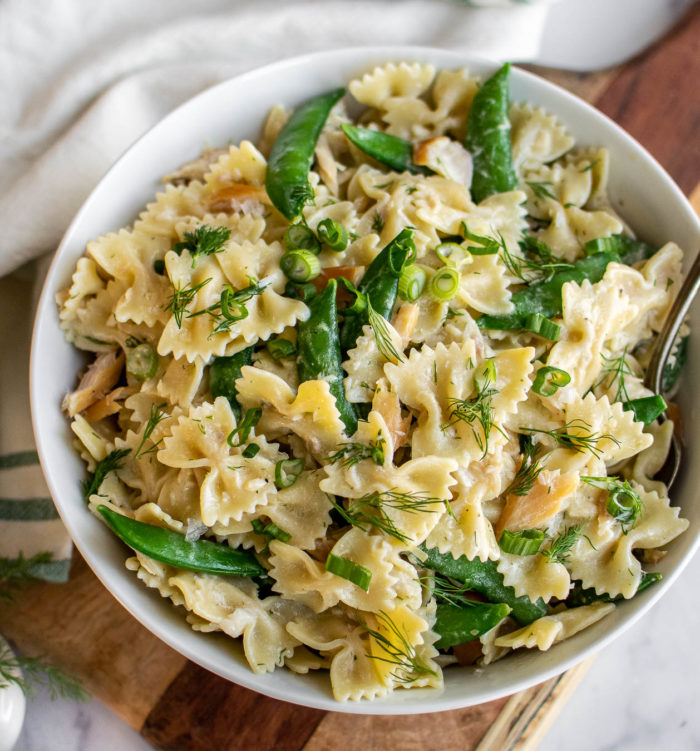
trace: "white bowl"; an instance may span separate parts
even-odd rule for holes
[[[198,154],[205,143],[219,144],[257,136],[269,107],[277,103],[294,106],[309,97],[334,88],[386,61],[420,61],[448,68],[467,66],[478,74],[494,71],[495,65],[457,53],[418,47],[350,48],[304,56],[270,65],[217,85],[179,107],[133,144],[100,181],[67,230],[48,274],[39,306],[34,330],[31,367],[31,399],[34,429],[42,465],[61,517],[88,564],[121,604],[158,637],[198,664],[241,685],[279,699],[323,709],[368,714],[408,714],[455,709],[496,699],[547,679],[575,665],[617,637],[657,601],[672,584],[697,547],[700,529],[700,507],[693,503],[696,488],[700,486],[700,441],[689,441],[685,449],[683,470],[672,497],[692,526],[668,547],[669,553],[658,567],[664,580],[621,606],[610,616],[547,652],[523,650],[480,671],[465,667],[446,669],[444,690],[401,690],[380,701],[339,704],[332,699],[327,673],[302,676],[281,669],[262,676],[251,673],[238,643],[228,637],[195,633],[172,604],[144,586],[124,565],[126,550],[107,528],[87,511],[80,489],[85,467],[71,446],[72,433],[60,408],[63,395],[73,387],[84,357],[64,340],[58,321],[54,293],[66,286],[88,240],[131,223],[159,187],[159,177]],[[610,195],[615,206],[640,236],[658,246],[671,239],[691,254],[700,244],[700,222],[678,187],[652,157],[609,119],[571,94],[525,71],[512,69],[511,99],[534,103],[557,115],[581,144],[604,145],[611,151]],[[686,384],[700,379],[700,310],[696,309],[694,334],[684,378]],[[690,437],[698,420],[699,399],[688,389],[680,394],[686,435]]]

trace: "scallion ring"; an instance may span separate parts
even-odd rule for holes
[[[332,250],[336,252],[342,252],[347,248],[349,241],[348,233],[345,227],[341,224],[327,217],[317,225],[317,231],[319,239]]]
[[[561,326],[555,323],[540,313],[533,313],[527,317],[524,329],[530,331],[544,338],[554,342],[558,341],[561,331]]]
[[[286,229],[283,238],[284,247],[289,251],[302,249],[307,250],[317,256],[321,251],[321,245],[318,239],[312,230],[307,226],[303,224],[293,224]]]
[[[598,253],[607,252],[620,253],[620,246],[619,239],[614,236],[607,237],[597,238],[585,243],[584,249],[587,256],[593,255]]]
[[[311,283],[307,283],[297,284],[291,281],[288,281],[285,287],[284,294],[285,296],[300,300],[304,302],[309,302],[317,293],[316,287]]]
[[[539,395],[547,397],[552,396],[561,387],[568,385],[571,380],[571,376],[565,371],[553,366],[544,366],[538,370],[533,383],[532,390]]]
[[[367,307],[367,296],[358,290],[353,283],[344,277],[341,276],[337,278],[338,285],[352,295],[354,299],[351,305],[343,309],[343,315],[353,315],[363,313]]]
[[[280,489],[290,488],[299,478],[304,468],[304,463],[303,459],[285,459],[277,462],[275,466],[275,485]]]
[[[283,255],[280,261],[281,268],[287,278],[294,282],[300,283],[307,282],[316,277],[320,273],[321,269],[320,261],[313,253],[307,250],[295,250],[287,252]]]
[[[504,552],[509,554],[526,556],[536,554],[539,550],[545,538],[545,531],[534,529],[527,529],[517,532],[511,532],[508,530],[504,530],[499,540],[499,545]]]
[[[235,429],[231,431],[227,437],[228,444],[232,447],[240,447],[247,441],[251,431],[258,423],[262,415],[262,407],[255,407],[247,410],[241,422]],[[239,439],[234,443],[235,438]]]
[[[448,266],[455,266],[455,256],[463,255],[467,251],[462,246],[454,242],[442,242],[435,249],[435,253],[442,262],[444,264]]]
[[[255,533],[266,537],[268,541],[272,539],[276,539],[287,543],[291,538],[291,534],[280,528],[272,521],[265,525],[260,519],[255,519],[251,521],[251,525]]]
[[[610,490],[606,505],[606,509],[611,516],[618,521],[626,533],[628,527],[634,526],[640,516],[642,509],[642,502],[640,497],[631,487],[622,484]]]
[[[404,299],[412,302],[418,299],[423,292],[426,284],[427,276],[425,270],[421,267],[415,264],[411,264],[403,269],[399,278],[398,291],[399,295]]]
[[[427,285],[427,292],[433,299],[439,302],[447,302],[454,298],[459,290],[460,282],[459,274],[456,269],[448,266],[443,266],[434,273]]]
[[[327,571],[351,582],[365,591],[368,591],[372,576],[371,571],[362,566],[351,561],[333,554],[329,554],[327,558],[325,567]]]
[[[126,355],[126,371],[139,381],[143,381],[154,376],[158,369],[158,355],[155,349],[150,345],[146,343],[142,343],[128,351]]]
[[[275,360],[278,361],[284,358],[292,356],[296,353],[296,345],[291,341],[282,337],[277,337],[269,340],[266,344],[266,348],[271,357]]]

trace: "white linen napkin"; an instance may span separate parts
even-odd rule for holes
[[[490,7],[466,7],[464,1],[434,0],[268,0],[199,0],[121,0],[117,3],[86,0],[2,0],[0,10],[0,275],[8,274],[31,259],[53,251],[71,219],[103,173],[130,143],[177,105],[204,88],[236,74],[282,58],[325,49],[367,44],[416,44],[458,49],[496,60],[532,59],[538,49],[548,0],[533,3],[480,0]],[[32,280],[44,278],[40,270],[24,267],[23,272],[0,279],[0,334],[5,345],[0,363],[0,557],[13,558],[46,550],[53,552],[54,562],[35,573],[54,580],[67,578],[71,545],[55,512],[38,466],[30,423],[27,380],[29,343],[33,313]]]

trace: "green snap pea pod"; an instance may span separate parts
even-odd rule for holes
[[[594,588],[583,589],[580,581],[577,581],[572,588],[565,602],[567,607],[572,608],[591,604],[595,602],[617,602],[626,599],[621,595],[612,597],[606,593],[598,595]],[[644,572],[642,576],[637,590],[635,596],[657,582],[662,579],[662,574],[655,572]]]
[[[370,264],[358,286],[358,291],[366,296],[375,312],[387,319],[391,319],[391,313],[396,302],[400,277],[405,264],[415,256],[415,246],[413,242],[413,229],[403,229],[377,256]],[[366,306],[362,312],[351,315],[346,315],[340,335],[341,350],[346,351],[355,347],[357,339],[361,335],[363,326],[369,324],[369,312]]]
[[[678,343],[675,351],[675,355],[673,359],[670,358],[664,368],[662,376],[661,389],[663,393],[667,393],[671,391],[675,385],[679,377],[687,359],[688,343],[688,337],[682,337]]]
[[[659,394],[647,397],[641,397],[623,402],[623,409],[634,412],[634,419],[647,425],[654,421],[667,409],[667,405],[664,399]]]
[[[357,417],[353,406],[346,398],[343,381],[342,361],[339,340],[336,299],[337,283],[335,279],[331,279],[323,291],[308,302],[310,313],[308,320],[298,324],[297,333],[297,369],[300,382],[311,380],[326,380],[333,395],[342,420],[347,429],[348,435],[352,435],[357,427]]]
[[[433,629],[440,635],[440,639],[435,643],[436,648],[443,649],[474,640],[492,629],[511,612],[511,608],[504,603],[475,603],[466,604],[462,607],[450,604],[438,604],[436,612],[436,622]]]
[[[482,86],[474,97],[467,120],[467,128],[465,146],[472,156],[473,164],[473,173],[471,191],[473,200],[478,203],[493,194],[513,190],[517,185],[517,178],[513,167],[510,135],[509,106],[509,78],[510,64],[506,63],[491,77]]]
[[[171,530],[141,522],[122,515],[100,504],[97,508],[113,532],[130,547],[154,559],[179,568],[229,576],[257,576],[267,573],[251,553],[233,549],[227,545],[206,540],[187,541],[185,536]]]
[[[413,163],[413,144],[409,141],[391,134],[371,129],[359,127],[345,123],[341,126],[347,138],[359,149],[373,158],[397,172],[403,172],[407,171],[413,174],[430,175],[433,171],[425,167]]]
[[[512,295],[511,300],[514,306],[513,313],[503,316],[483,315],[477,321],[480,328],[507,330],[526,328],[528,317],[533,314],[539,314],[548,318],[558,315],[562,310],[562,287],[566,282],[573,281],[579,284],[585,280],[595,283],[601,280],[609,263],[620,260],[618,255],[608,252],[598,252],[583,259],[574,264],[573,268],[558,271],[548,280],[532,284]]]
[[[225,396],[228,400],[238,423],[242,414],[241,408],[237,401],[237,391],[234,382],[241,377],[241,368],[245,365],[252,365],[253,346],[251,346],[233,355],[214,358],[209,368],[210,390],[212,397]]]
[[[617,254],[621,263],[628,265],[633,265],[639,261],[648,259],[656,252],[655,248],[643,242],[624,235],[617,234],[608,237],[591,240],[584,244],[584,252],[588,255],[592,255],[599,252],[609,252]]]
[[[465,556],[455,559],[449,553],[441,554],[437,548],[422,547],[423,552],[427,553],[427,557],[421,565],[465,584],[471,589],[481,593],[492,603],[503,603],[510,607],[513,618],[521,625],[526,625],[547,614],[547,607],[541,598],[534,602],[525,596],[516,597],[513,587],[504,586],[503,577],[497,570],[497,562],[489,560],[484,562],[478,559],[470,560]]]
[[[296,109],[280,132],[272,148],[268,162],[266,176],[266,191],[274,206],[288,219],[292,221],[298,218],[305,204],[313,195],[308,178],[317,141],[331,109],[345,93],[345,88],[341,88],[313,98]]]

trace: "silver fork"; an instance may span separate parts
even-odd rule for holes
[[[657,339],[651,356],[644,380],[644,385],[657,394],[661,394],[663,371],[672,351],[680,327],[687,315],[700,286],[700,252],[687,275],[666,319]],[[669,454],[657,477],[670,487],[675,480],[681,463],[682,449],[681,441],[674,430],[672,437]]]

